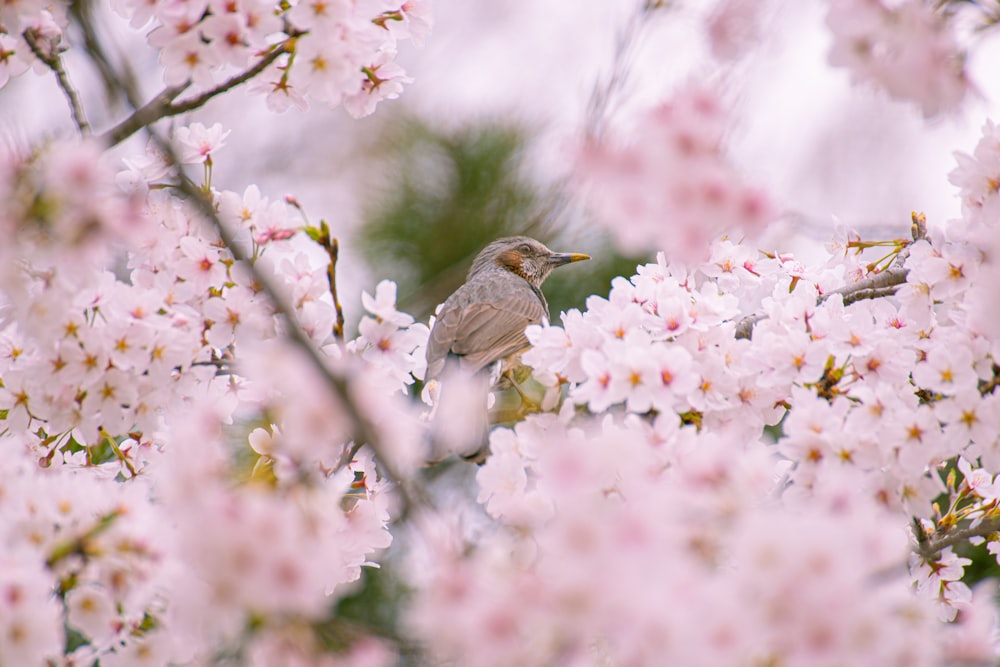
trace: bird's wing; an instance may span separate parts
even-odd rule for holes
[[[434,376],[443,369],[444,361],[449,353],[462,357],[462,366],[474,372],[529,345],[523,330],[529,325],[539,323],[548,316],[544,306],[533,293],[527,292],[483,302],[470,303],[463,307],[458,305],[443,308],[431,332],[427,350],[428,376]]]
[[[430,332],[426,350],[427,368],[425,377],[429,380],[437,376],[443,371],[446,359],[451,352],[461,320],[462,315],[461,308],[451,306],[447,301],[438,314],[435,322]]]

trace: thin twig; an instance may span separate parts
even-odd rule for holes
[[[585,118],[584,137],[589,142],[599,142],[609,119],[609,110],[612,103],[625,87],[629,73],[628,62],[640,41],[639,36],[645,21],[652,12],[669,4],[660,2],[645,2],[629,19],[625,26],[620,30],[615,39],[611,70],[606,80],[597,82],[592,90]]]
[[[177,115],[200,107],[216,96],[227,92],[253,78],[259,74],[282,55],[288,52],[289,39],[272,47],[271,51],[266,55],[254,66],[240,74],[234,76],[212,89],[192,98],[170,106],[167,115]]]
[[[121,58],[118,69],[112,62],[96,29],[93,15],[95,3],[79,1],[70,2],[69,8],[83,35],[83,48],[97,69],[105,86],[108,98],[112,100],[116,94],[122,93],[132,110],[139,108],[141,102],[134,72],[125,59]]]
[[[207,361],[192,362],[190,366],[213,366],[216,370],[216,376],[235,375],[236,373],[232,360],[220,359],[214,359]]]
[[[66,71],[63,65],[57,43],[49,43],[50,50],[47,54],[42,42],[48,41],[34,28],[28,28],[22,34],[32,53],[55,74],[58,84],[68,101],[74,121],[81,135],[86,137],[90,135],[91,129],[78,94],[70,82]]]
[[[175,98],[190,86],[190,81],[180,85],[167,87],[149,102],[102,136],[107,145],[114,146],[141,129],[163,118],[175,116],[201,107],[211,99],[236,87],[257,76],[283,54],[288,52],[288,40],[276,45],[260,60],[254,66],[201,94],[178,103],[174,103]]]

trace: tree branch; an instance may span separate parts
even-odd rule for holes
[[[101,140],[109,147],[119,143],[141,129],[166,116],[165,110],[169,109],[173,100],[189,86],[190,81],[180,85],[167,87],[145,105],[135,111],[127,118],[116,126],[102,135]]]
[[[818,299],[818,303],[821,303],[834,295],[839,294],[843,296],[844,305],[865,299],[891,295],[899,285],[904,284],[909,271],[905,267],[897,265],[886,270],[852,284],[825,294]]]
[[[56,75],[57,82],[68,101],[74,121],[81,135],[86,136],[90,135],[91,129],[78,94],[70,82],[59,53],[58,43],[44,38],[36,28],[28,28],[21,35],[34,55]],[[48,52],[44,47],[48,45]]]
[[[238,86],[255,77],[282,55],[288,52],[288,40],[272,47],[271,51],[266,55],[254,66],[240,74],[232,77],[218,86],[195,97],[169,107],[166,112],[168,116],[180,114],[200,107],[214,97],[224,93]]]
[[[664,7],[669,8],[670,3],[656,0],[647,0],[629,19],[627,23],[620,29],[615,39],[611,69],[606,79],[596,81],[589,100],[584,121],[584,137],[587,143],[598,143],[602,138],[612,104],[625,87],[629,75],[628,62],[638,47],[640,35],[646,21],[653,12]]]
[[[293,344],[304,352],[330,389],[342,402],[351,421],[355,445],[346,451],[355,453],[360,446],[367,444],[378,458],[385,476],[396,484],[403,502],[403,510],[396,520],[402,520],[419,503],[425,507],[433,507],[429,498],[419,489],[412,488],[407,484],[379,439],[375,427],[359,407],[351,392],[348,379],[330,371],[317,350],[298,324],[292,309],[281,296],[271,281],[234,241],[233,235],[218,217],[211,199],[181,173],[177,187],[217,229],[223,242],[237,261],[242,261],[248,268],[255,281],[269,298],[275,310],[286,322],[287,336]],[[171,103],[190,83],[167,88],[152,100],[103,136],[112,146],[145,127],[153,140],[169,161],[175,164],[179,162],[172,144],[158,134],[151,126],[156,120],[192,109],[256,76],[288,49],[288,42],[276,46],[252,68],[234,77],[217,87],[178,105]],[[113,76],[112,82],[131,99],[131,92],[126,83]]]
[[[887,297],[893,295],[899,286],[905,283],[909,270],[899,264],[893,267],[852,284],[824,294],[817,299],[818,305],[836,294],[842,295],[844,304],[848,305],[861,300]],[[760,321],[767,318],[766,314],[757,313],[745,317],[738,322],[735,333],[736,338],[750,339],[755,325]]]
[[[223,242],[236,260],[242,262],[249,270],[253,278],[270,300],[274,309],[286,322],[286,335],[292,344],[304,353],[332,393],[340,399],[351,422],[354,442],[369,446],[379,461],[383,474],[397,486],[403,502],[402,511],[396,520],[401,520],[417,506],[432,507],[432,503],[425,493],[407,483],[379,438],[377,429],[360,407],[352,394],[349,379],[328,369],[326,362],[297,322],[292,307],[288,305],[270,278],[266,276],[234,240],[234,236],[221,220],[215,210],[212,199],[181,173],[177,187],[196,207],[201,214],[215,226]],[[173,163],[178,163],[176,152],[170,143],[149,126],[147,130],[164,155]]]
[[[767,315],[760,313],[756,313],[742,318],[738,323],[735,330],[735,339],[751,339],[754,326],[760,321],[767,318]]]
[[[893,295],[899,285],[905,283],[908,273],[905,263],[909,256],[910,246],[902,241],[898,241],[905,245],[898,252],[890,268],[852,284],[820,296],[817,300],[817,305],[836,294],[842,295],[844,305],[867,299],[881,298]],[[755,323],[767,318],[766,314],[756,313],[743,318],[737,325],[735,332],[735,338],[751,339]],[[911,227],[910,231],[913,243],[927,239],[927,227],[925,214],[914,211],[911,215]]]
[[[133,110],[139,108],[141,102],[138,94],[135,74],[125,59],[119,58],[121,62],[118,69],[112,62],[98,34],[95,24],[93,2],[74,1],[69,3],[69,10],[81,30],[83,37],[83,48],[100,75],[105,87],[107,97],[112,100],[120,93],[124,95],[126,101]]]
[[[985,537],[1000,530],[1000,516],[992,516],[975,525],[953,530],[932,539],[927,536],[921,528],[917,538],[917,544],[914,548],[915,552],[922,556],[926,560],[934,560],[942,550],[968,540],[973,537]]]
[[[101,137],[108,146],[116,145],[144,127],[148,126],[163,118],[175,116],[201,107],[211,99],[228,91],[255,77],[282,55],[288,52],[288,40],[272,47],[271,51],[252,67],[213,88],[187,100],[174,104],[176,97],[189,87],[190,82],[165,88],[161,93]]]

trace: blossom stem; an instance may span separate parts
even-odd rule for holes
[[[49,555],[45,563],[49,568],[53,568],[57,563],[65,558],[76,554],[84,556],[88,555],[88,549],[92,540],[110,527],[123,512],[119,510],[114,510],[100,517],[95,525],[78,537],[68,540],[57,545]]]
[[[333,335],[335,339],[343,341],[344,337],[344,317],[342,307],[338,297],[335,272],[339,254],[339,242],[337,238],[332,238],[330,243],[327,248],[328,255],[330,260],[327,269],[327,274],[330,291],[332,296],[336,314],[336,320],[333,326]]]
[[[99,433],[105,440],[116,456],[129,472],[134,479],[138,474],[133,464],[123,452],[114,438],[107,431],[102,428]]]

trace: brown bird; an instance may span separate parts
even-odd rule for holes
[[[465,283],[445,301],[431,330],[426,352],[428,381],[438,377],[452,358],[463,372],[474,373],[499,361],[508,359],[530,346],[524,331],[527,326],[549,319],[548,305],[540,287],[554,268],[573,262],[590,259],[588,255],[576,253],[555,253],[538,241],[524,236],[497,239],[485,247],[474,260]]]

